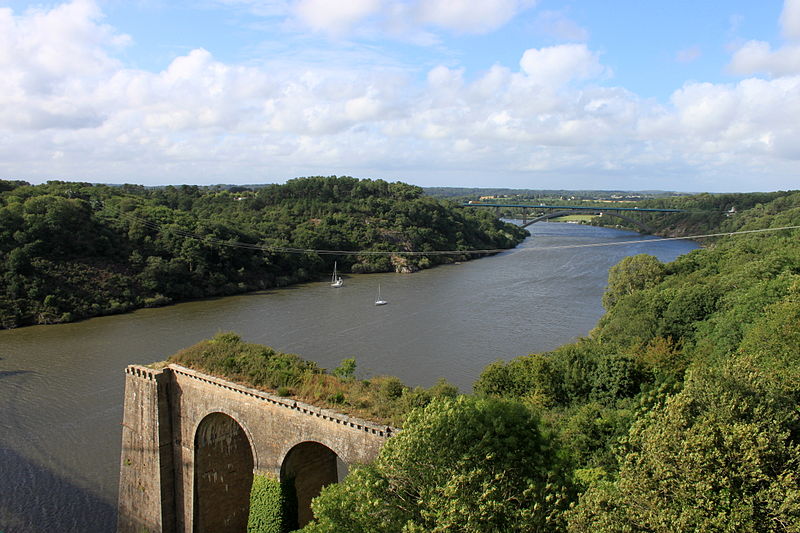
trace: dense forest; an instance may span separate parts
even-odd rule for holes
[[[317,368],[306,368],[294,357],[243,344],[234,336],[223,336],[176,355],[175,361],[220,372],[225,364],[251,383],[253,369],[285,365],[252,364],[246,353],[294,360],[290,383],[280,372],[269,378],[287,394],[307,394],[310,389],[325,391],[316,398],[331,401],[344,411],[359,404],[376,406],[402,425],[403,431],[389,440],[374,463],[356,468],[343,482],[326,487],[313,504],[315,520],[302,531],[334,533],[459,531],[472,532],[704,532],[709,531],[800,532],[800,229],[724,236],[666,265],[649,255],[629,256],[611,269],[603,304],[607,311],[590,335],[550,352],[533,354],[489,365],[477,380],[472,394],[459,396],[444,382],[429,390],[409,388],[385,378],[359,382],[354,377],[355,361],[346,361],[329,376]],[[689,211],[681,227],[717,232],[743,231],[800,225],[800,192],[747,195],[702,195],[684,200],[687,206],[708,205],[704,219]],[[276,516],[261,511],[276,501],[263,494],[282,494],[279,486],[252,496],[251,517]],[[250,531],[286,531],[291,522],[255,520]],[[227,338],[230,351],[219,351]],[[259,480],[260,488],[277,481]]]
[[[567,478],[577,494],[571,509],[562,515],[564,527],[574,531],[800,531],[800,360],[800,230],[724,237],[667,265],[647,255],[629,257],[612,268],[603,302],[607,312],[589,337],[547,353],[530,355],[487,367],[475,385],[477,394],[520,401],[537,412],[568,460]],[[714,214],[687,213],[687,220],[672,222],[683,231],[737,231],[800,225],[800,192],[757,195],[705,195],[681,200],[687,207],[704,206]],[[722,214],[735,205],[736,213]]]
[[[357,273],[395,271],[409,272],[444,262],[474,258],[480,254],[444,255],[406,255],[402,252],[416,252],[505,249],[516,245],[528,234],[514,225],[502,223],[487,213],[461,209],[451,203],[425,196],[419,186],[345,177],[314,177],[293,179],[283,185],[231,188],[190,186],[150,188],[135,185],[111,186],[62,182],[33,186],[21,181],[0,181],[0,328],[63,322],[193,298],[232,294],[318,279],[332,270],[335,259],[340,271]],[[368,253],[332,256],[317,253],[312,250],[364,251]]]

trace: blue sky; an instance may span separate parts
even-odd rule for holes
[[[650,2],[627,0],[347,0],[202,0],[193,2],[74,0],[70,2],[0,2],[0,176],[34,182],[58,179],[114,183],[269,183],[306,175],[353,175],[437,186],[726,191],[797,189],[800,178],[800,1]]]

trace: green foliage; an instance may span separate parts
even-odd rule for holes
[[[663,278],[665,269],[663,264],[656,257],[644,254],[627,257],[611,268],[609,272],[608,286],[603,297],[603,304],[606,309],[611,309],[620,298],[651,287],[658,284]]]
[[[740,354],[758,368],[764,378],[769,380],[772,388],[794,395],[798,404],[800,404],[800,275],[796,275],[792,284],[785,298],[767,307],[764,313],[748,331],[741,344]]]
[[[341,379],[352,379],[354,376],[356,368],[356,360],[353,358],[346,358],[341,361],[340,366],[333,370],[332,374],[337,377]]]
[[[589,338],[553,350],[487,366],[474,387],[482,395],[519,399],[538,409],[572,468],[572,480],[582,493],[578,504],[567,515],[570,531],[759,531],[800,531],[800,351],[800,231],[723,238],[665,265],[646,255],[627,258],[610,270],[605,314]],[[800,192],[761,195],[704,195],[676,200],[686,206],[736,206],[736,215],[691,213],[667,231],[679,234],[700,229],[713,232],[800,225]]]
[[[524,230],[493,218],[491,214],[462,209],[448,202],[424,197],[418,187],[379,180],[359,180],[347,177],[316,177],[291,180],[287,183],[234,193],[216,187],[202,188],[194,186],[151,188],[129,185],[118,187],[80,183],[51,182],[33,187],[23,182],[0,182],[0,324],[0,328],[55,322],[113,313],[190,298],[233,294],[321,278],[330,272],[334,258],[315,254],[266,253],[259,247],[386,251],[419,251],[512,248],[528,234]],[[341,272],[411,271],[474,256],[363,256],[337,258]],[[235,247],[222,246],[224,242],[252,245]],[[48,304],[43,303],[47,295],[54,296]]]
[[[289,482],[283,483],[266,475],[255,473],[253,477],[253,483],[250,496],[250,508],[247,533],[285,533],[295,530],[298,525],[292,520],[297,514],[291,509],[296,503],[296,497],[294,493],[294,484]]]
[[[741,228],[754,219],[769,215],[777,222],[782,221],[780,215],[785,215],[785,210],[797,207],[797,191],[777,191],[779,192],[735,194],[704,194],[675,196],[644,200],[638,203],[638,207],[655,208],[682,209],[686,212],[672,214],[637,212],[637,218],[650,227],[655,228],[659,234],[671,236],[682,236],[715,233]],[[594,224],[618,223],[617,219],[610,220],[596,217]],[[783,220],[790,220],[791,215]],[[788,223],[779,225],[793,225]]]
[[[589,337],[548,352],[490,364],[475,384],[476,397],[457,397],[457,389],[443,381],[430,388],[410,388],[392,376],[355,381],[355,361],[346,359],[330,374],[295,355],[244,342],[234,333],[222,333],[176,354],[170,361],[323,406],[405,427],[386,444],[376,463],[355,469],[344,483],[327,487],[313,505],[318,520],[305,528],[313,532],[436,531],[715,531],[800,532],[800,231],[721,238],[666,265],[644,255],[627,258],[610,270],[605,314]],[[524,234],[495,220],[489,212],[465,210],[422,196],[420,189],[406,184],[333,177],[300,179],[256,190],[228,191],[185,186],[153,189],[131,186],[118,188],[53,182],[40,186],[0,181],[0,327],[57,322],[193,297],[282,285],[328,273],[333,265],[317,254],[265,254],[216,246],[212,241],[226,240],[284,247],[423,251],[514,246]],[[653,198],[640,205],[688,209],[683,215],[636,215],[665,234],[729,232],[800,224],[800,192]],[[437,264],[441,257],[364,256],[339,261],[339,269],[354,272],[419,269]],[[279,504],[254,505],[262,529],[280,522]],[[253,487],[258,501],[275,502],[284,497],[275,481]],[[187,232],[205,235],[207,240],[186,239]]]
[[[800,415],[797,410],[797,390],[788,395],[760,375],[760,369],[749,361],[734,360],[721,371],[710,373],[708,369],[691,377],[683,391],[646,414],[635,423],[625,444],[619,478],[613,482],[598,482],[591,487],[569,518],[573,530],[629,531],[633,524],[643,531],[751,531],[758,532],[797,531],[800,524],[800,432]],[[796,359],[792,370],[796,375],[798,363]]]
[[[501,400],[461,397],[433,401],[427,407],[413,411],[407,421],[406,429],[385,444],[374,464],[358,468],[340,484],[327,486],[312,504],[316,520],[303,529],[307,532],[418,532],[461,531],[479,532],[532,531],[558,531],[564,528],[559,516],[567,504],[568,491],[560,474],[558,455],[550,442],[540,431],[538,419],[520,403]]]
[[[386,401],[394,401],[401,397],[406,387],[403,385],[402,381],[394,377],[388,377],[378,382],[378,394],[380,398]]]
[[[628,257],[610,271],[605,314],[589,337],[555,350],[488,365],[475,384],[476,397],[455,399],[456,391],[445,382],[429,389],[405,387],[397,378],[383,377],[356,382],[344,364],[336,371],[344,380],[323,374],[305,374],[297,390],[345,409],[364,409],[405,428],[390,440],[376,463],[356,469],[342,484],[326,488],[314,504],[318,519],[306,531],[557,531],[567,528],[573,531],[800,531],[800,362],[800,233],[784,232],[723,239],[665,265],[650,256]],[[755,229],[800,223],[800,193],[775,193],[766,204],[735,196],[736,216],[705,217],[693,213],[683,229],[717,223],[715,230]],[[702,196],[685,202],[719,202],[721,198]],[[18,269],[30,268],[27,257],[19,256]],[[43,302],[54,307],[58,301],[43,293]],[[234,358],[229,367],[236,369],[248,367]]]
[[[575,469],[574,475],[578,484],[584,486],[588,485],[587,478],[602,480],[617,471],[618,467],[614,447],[620,438],[626,435],[633,416],[632,410],[608,407],[596,402],[590,402],[573,407],[566,411],[559,421],[557,437]]]
[[[292,396],[303,401],[322,407],[329,407],[378,422],[401,426],[411,409],[426,406],[436,398],[453,398],[457,395],[458,389],[443,379],[428,389],[422,387],[408,388],[396,377],[382,376],[360,381],[353,379],[352,374],[355,369],[355,359],[344,359],[342,366],[347,371],[327,373],[313,362],[304,360],[297,355],[283,353],[266,346],[244,342],[239,335],[231,332],[220,332],[211,339],[202,341],[169,357],[166,363],[175,363],[252,387],[269,391],[284,397]]]
[[[631,397],[638,393],[643,385],[652,382],[652,376],[647,372],[643,363],[627,353],[619,353],[619,349],[613,345],[606,345],[590,339],[585,339],[571,345],[566,345],[546,354],[533,354],[515,359],[507,363],[497,362],[490,365],[484,370],[474,385],[475,392],[484,395],[519,398],[539,407],[569,406],[574,404],[595,401],[611,405],[618,400]]]
[[[222,376],[255,387],[275,389],[297,385],[310,375],[318,374],[323,372],[315,363],[303,360],[298,355],[278,352],[269,347],[254,344],[244,343],[236,333],[219,333],[213,339],[201,342],[193,346],[180,351],[169,358],[168,362],[182,365],[215,375]]]

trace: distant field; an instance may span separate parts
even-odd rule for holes
[[[551,221],[558,222],[569,222],[573,221],[581,223],[587,223],[591,221],[596,216],[590,215],[585,215],[578,214],[574,215],[568,215],[561,217],[550,219]]]

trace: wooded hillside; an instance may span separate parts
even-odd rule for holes
[[[358,469],[341,483],[326,487],[312,505],[317,520],[302,530],[311,533],[401,531],[657,532],[661,533],[723,531],[800,532],[800,316],[800,229],[725,237],[665,265],[649,255],[630,256],[611,269],[604,301],[607,313],[589,336],[555,350],[488,365],[476,383],[473,397],[436,398],[407,416],[402,433],[388,442],[375,463]],[[722,220],[728,231],[800,226],[800,194],[783,193]]]
[[[800,233],[799,229],[725,237],[665,265],[647,254],[627,258],[611,269],[604,303],[608,311],[589,337],[550,352],[525,356],[508,363],[496,363],[488,367],[474,386],[479,394],[519,400],[541,415],[571,461],[571,480],[580,495],[565,517],[571,531],[797,531],[800,526],[800,367]],[[718,226],[705,219],[710,231],[734,231],[800,225],[800,193],[764,195],[760,204],[753,195],[723,199],[743,206],[735,215],[722,217]]]
[[[318,253],[286,253],[283,249],[365,251],[417,251],[495,249],[515,247],[528,233],[515,226],[498,221],[489,214],[465,210],[447,202],[423,196],[421,188],[405,184],[343,177],[312,177],[252,189],[190,186],[151,188],[133,185],[113,186],[58,182],[35,186],[22,182],[0,181],[0,328],[56,323],[193,298],[239,293],[316,279],[330,273],[335,259],[341,272],[412,271],[448,261],[470,259],[478,255],[322,255]]]

